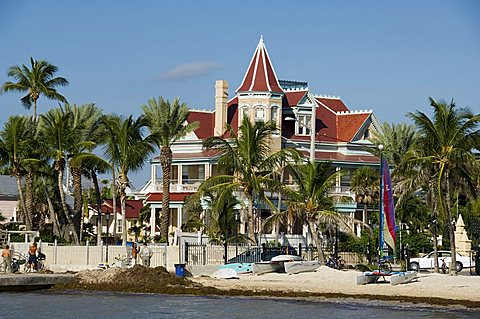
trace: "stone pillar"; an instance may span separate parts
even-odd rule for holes
[[[456,251],[461,254],[464,255],[469,256],[469,255],[471,251],[471,241],[468,237],[465,229],[465,225],[463,221],[463,219],[461,215],[459,215],[459,217],[456,223],[455,236],[455,243]]]

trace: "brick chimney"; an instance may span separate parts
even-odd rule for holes
[[[225,125],[227,121],[227,112],[228,90],[228,82],[225,80],[217,80],[215,86],[215,121],[214,136],[222,136],[225,130]]]

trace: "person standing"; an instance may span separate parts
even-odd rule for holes
[[[139,253],[142,260],[142,264],[147,267],[150,267],[150,260],[153,254],[152,250],[147,246],[147,243],[143,243],[143,245]]]
[[[35,242],[29,247],[28,256],[28,267],[30,270],[31,271],[36,271],[37,269],[37,243]]]
[[[132,264],[135,265],[137,264],[138,255],[139,251],[136,243],[134,242],[132,245]]]
[[[3,268],[5,273],[12,273],[11,262],[12,264],[11,253],[10,248],[8,244],[7,245],[6,244],[2,253],[3,261]]]

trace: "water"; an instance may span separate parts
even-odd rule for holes
[[[391,319],[402,318],[478,318],[480,313],[469,310],[459,309],[453,310],[414,305],[399,306],[386,303],[367,301],[360,302],[348,300],[329,302],[325,301],[317,302],[271,299],[264,299],[229,297],[205,297],[135,294],[122,294],[95,292],[34,292],[30,293],[0,293],[0,318],[4,319],[15,318],[33,318],[37,319],[66,318],[99,318],[103,319],[120,318],[148,319],[153,318],[193,318],[197,319],[262,318],[288,319],[293,318],[326,318],[330,319],[369,318],[387,318]]]

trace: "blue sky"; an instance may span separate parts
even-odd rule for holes
[[[148,98],[162,96],[171,99],[178,96],[193,109],[213,109],[215,79],[229,80],[231,96],[241,81],[260,36],[263,36],[278,77],[282,79],[308,81],[310,89],[317,94],[339,95],[351,109],[373,109],[380,122],[406,122],[405,113],[417,110],[429,112],[428,97],[454,99],[459,106],[468,106],[480,113],[478,94],[480,86],[480,1],[250,1],[121,1],[29,1],[1,0],[0,5],[0,82],[7,81],[6,70],[12,64],[27,64],[30,56],[49,61],[60,68],[58,75],[66,77],[71,85],[58,89],[72,103],[80,104],[94,102],[106,112],[137,116]],[[2,124],[11,114],[30,113],[20,105],[20,94],[9,93],[0,96],[0,120]],[[43,112],[57,103],[41,98],[38,102],[39,112]],[[147,179],[149,170],[131,177],[137,186]]]

